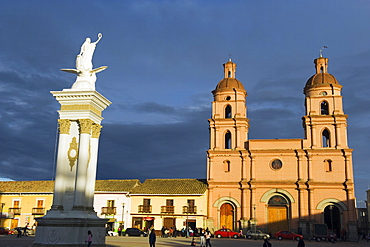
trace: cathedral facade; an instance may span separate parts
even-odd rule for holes
[[[224,78],[217,85],[213,92],[212,116],[209,120],[210,138],[210,147],[207,153],[207,179],[209,186],[208,215],[208,226],[216,229],[224,227],[236,230],[243,229],[258,229],[271,233],[281,230],[292,230],[307,236],[312,235],[314,224],[325,224],[337,234],[345,230],[351,238],[357,236],[352,158],[352,151],[347,144],[347,116],[343,110],[341,91],[342,87],[333,75],[328,73],[328,59],[321,56],[314,60],[316,73],[304,85],[305,105],[305,114],[302,118],[304,135],[304,139],[261,139],[249,140],[248,135],[250,122],[247,116],[246,98],[247,94],[243,84],[235,78],[236,64],[230,60],[224,64]]]

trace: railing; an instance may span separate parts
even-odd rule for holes
[[[9,209],[8,213],[12,213],[14,215],[20,215],[21,213],[21,208],[9,208]]]
[[[172,214],[174,213],[174,206],[161,206],[161,213],[165,213]]]
[[[110,215],[115,215],[116,213],[116,207],[102,207],[101,214]]]
[[[45,215],[45,208],[32,208],[32,215]]]
[[[151,213],[152,211],[152,205],[139,205],[138,208],[138,212],[141,213]]]
[[[183,206],[183,214],[196,214],[197,212],[197,207],[195,206],[189,206],[191,207],[187,206]]]

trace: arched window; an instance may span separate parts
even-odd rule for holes
[[[223,162],[224,164],[224,171],[226,172],[230,172],[230,161],[227,160]]]
[[[326,172],[331,172],[332,170],[332,160],[328,159],[323,162],[325,162],[325,166]]]
[[[329,113],[328,107],[328,103],[325,101],[324,100],[321,104],[321,115],[328,115]]]
[[[283,197],[279,195],[274,195],[276,196],[271,197],[268,202],[268,205],[271,206],[278,206],[289,205],[288,201]]]
[[[225,118],[231,118],[232,116],[232,110],[231,112],[232,109],[230,105],[227,105],[225,109]]]
[[[322,133],[322,147],[330,147],[330,133],[326,128]]]
[[[225,135],[225,149],[231,149],[231,133],[228,131]]]

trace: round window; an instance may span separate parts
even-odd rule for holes
[[[271,168],[275,170],[278,170],[282,168],[282,164],[281,160],[277,159],[276,159],[272,161],[271,164]]]
[[[231,98],[232,97],[228,96],[227,95],[226,100],[230,100]]]

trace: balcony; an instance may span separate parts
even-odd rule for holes
[[[32,208],[32,215],[45,215],[45,208]]]
[[[161,213],[166,214],[173,214],[174,212],[174,206],[161,206]]]
[[[187,206],[183,206],[183,214],[196,214],[197,212],[197,207],[195,206],[189,206],[191,207]]]
[[[9,208],[8,214],[9,213],[15,215],[20,215],[21,213],[21,208]]]
[[[102,215],[115,215],[116,213],[116,207],[102,207],[101,212]]]
[[[141,213],[151,213],[152,211],[152,205],[139,205],[138,208],[138,212]]]

